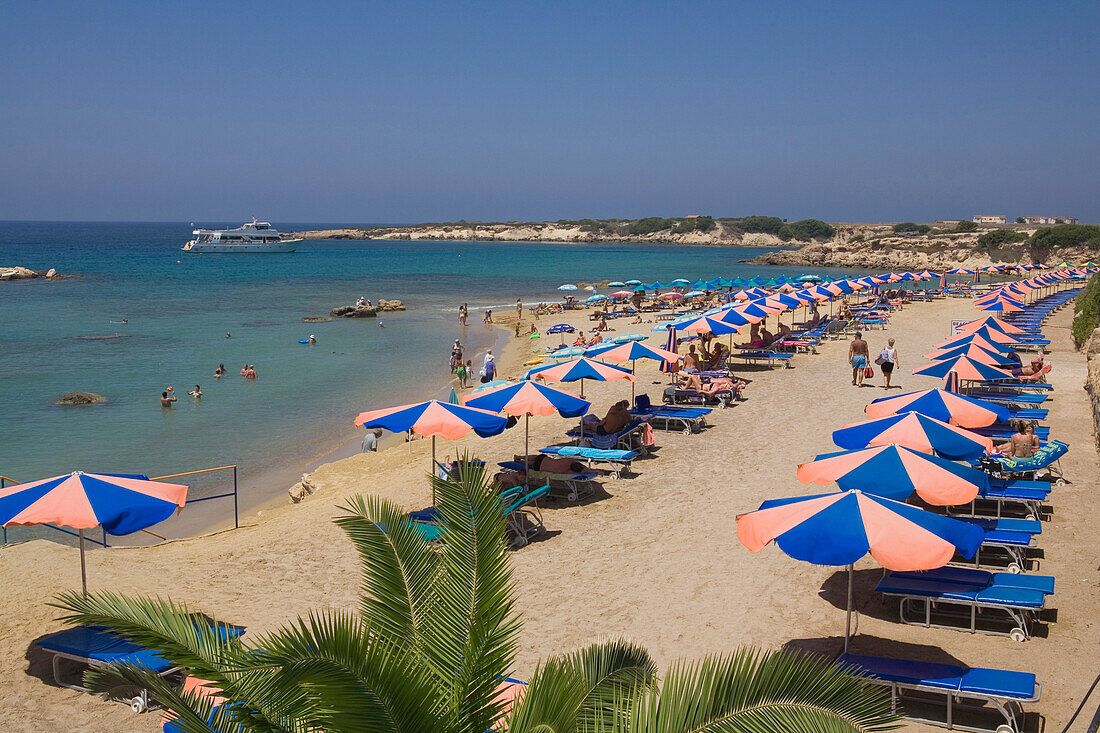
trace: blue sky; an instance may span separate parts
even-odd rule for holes
[[[985,213],[1066,214],[1100,222],[1100,43],[1100,2],[928,2],[340,2],[128,3],[0,2],[0,219],[234,220],[253,215],[278,221],[377,222],[758,214],[837,221],[920,220]]]

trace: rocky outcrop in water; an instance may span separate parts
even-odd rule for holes
[[[59,397],[55,404],[67,406],[86,406],[106,402],[106,398],[98,394],[87,392],[74,391],[66,393]]]
[[[19,266],[12,267],[0,267],[0,281],[7,280],[18,280],[39,278],[54,279],[59,279],[64,277],[58,274],[56,270],[52,268],[48,270],[38,271]]]
[[[299,503],[315,492],[317,488],[313,483],[312,475],[308,473],[302,475],[301,481],[291,487],[288,491],[289,496],[292,503]]]
[[[334,317],[359,318],[373,318],[377,316],[378,309],[374,307],[360,306],[341,306],[331,310],[330,314]]]
[[[375,318],[379,312],[405,311],[406,307],[401,300],[388,300],[380,299],[376,305],[368,306],[342,306],[332,309],[330,314],[335,317],[360,318]]]

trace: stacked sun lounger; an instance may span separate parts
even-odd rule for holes
[[[641,454],[637,451],[614,449],[598,449],[594,447],[570,446],[550,446],[540,449],[540,453],[552,455],[573,457],[585,461],[590,467],[595,463],[606,464],[613,473],[615,478],[619,478],[623,471],[630,470],[631,462]]]
[[[888,572],[875,588],[879,594],[899,599],[899,618],[904,623],[931,627],[1007,636],[1016,641],[1031,639],[1033,626],[1046,606],[1047,596],[1054,593],[1054,578],[1050,576],[998,573],[959,567],[946,567],[936,570],[917,572]]]

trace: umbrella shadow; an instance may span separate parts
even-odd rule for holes
[[[851,637],[849,644],[849,653],[926,662],[964,666],[965,663],[939,647],[929,645],[906,642],[864,634],[856,634]],[[782,645],[782,649],[818,656],[832,661],[838,658],[843,651],[844,639],[842,635],[796,639],[789,640]]]
[[[883,576],[882,569],[871,568],[854,571],[852,577],[852,608],[861,615],[888,621],[896,621],[896,613],[889,613],[882,603],[881,598],[874,589]],[[820,589],[819,596],[840,610],[844,612],[847,608],[848,571],[842,568],[826,579]]]

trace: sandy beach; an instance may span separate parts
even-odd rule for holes
[[[863,418],[864,405],[885,393],[878,375],[863,389],[851,386],[846,340],[824,342],[816,355],[796,355],[793,369],[745,369],[747,401],[710,414],[711,427],[698,435],[657,432],[657,455],[635,463],[636,475],[604,480],[595,498],[575,504],[559,500],[542,508],[548,534],[512,554],[518,597],[525,621],[515,675],[528,676],[540,659],[600,637],[627,635],[648,647],[664,670],[672,661],[750,644],[768,648],[787,646],[834,654],[840,649],[844,620],[844,574],[794,561],[773,546],[754,556],[736,540],[735,517],[769,499],[812,492],[795,478],[796,464],[833,449],[831,430]],[[348,495],[377,493],[414,510],[430,504],[428,440],[330,462],[312,472],[318,491],[297,506],[289,503],[242,516],[242,528],[150,547],[90,551],[88,558],[89,588],[171,597],[219,618],[262,632],[312,608],[353,608],[357,591],[358,562],[350,543],[331,521]],[[1085,357],[1074,351],[1068,330],[1072,308],[1064,309],[1047,323],[1054,389],[1049,420],[1051,435],[1072,445],[1062,463],[1069,485],[1053,490],[1053,512],[1037,544],[1046,552],[1034,572],[1056,575],[1056,620],[1027,642],[898,624],[894,605],[883,606],[872,589],[881,571],[870,559],[857,564],[855,597],[860,616],[853,652],[1035,672],[1043,688],[1042,701],[1025,707],[1044,716],[1047,731],[1061,730],[1096,675],[1098,570],[1093,550],[1100,525],[1100,502],[1093,489],[1100,472],[1084,381]],[[0,731],[158,731],[159,714],[134,715],[126,706],[53,685],[48,658],[34,647],[34,639],[63,628],[48,603],[58,591],[80,586],[79,563],[75,548],[37,540],[0,549]],[[888,330],[866,333],[873,354],[893,336],[902,362],[891,394],[938,386],[940,380],[911,375],[934,344],[947,338],[950,319],[975,317],[968,300],[952,299],[909,305],[894,315]],[[523,428],[492,438],[437,443],[439,458],[467,449],[493,464],[523,451]],[[509,337],[499,361],[501,377],[521,377],[533,350],[558,337]],[[585,383],[585,396],[601,416],[614,401],[631,396],[628,382]],[[561,441],[570,421],[538,416],[530,421],[532,450]],[[658,401],[665,381],[653,362],[639,362],[636,389]],[[588,312],[539,319],[538,328],[569,320],[587,331]],[[625,319],[614,323],[619,332],[647,332],[653,324],[629,325]]]

